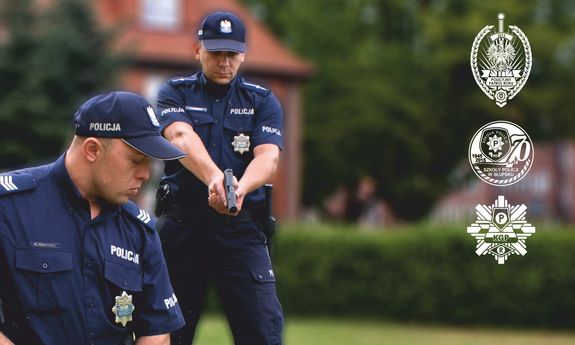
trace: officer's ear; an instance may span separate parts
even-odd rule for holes
[[[196,60],[199,60],[200,56],[201,42],[199,41],[195,41],[193,47],[193,52],[194,50]]]
[[[91,162],[95,162],[97,158],[101,153],[103,149],[103,145],[101,141],[99,139],[92,137],[90,137],[85,139],[82,145],[82,151],[86,159]]]

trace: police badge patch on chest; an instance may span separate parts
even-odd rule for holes
[[[132,295],[128,295],[124,290],[121,296],[115,296],[115,305],[112,309],[112,311],[115,315],[115,322],[121,324],[124,328],[128,322],[132,320],[132,315],[135,308],[132,302]]]
[[[499,106],[502,107],[506,105],[508,100],[513,99],[526,83],[530,73],[532,62],[532,56],[529,41],[523,32],[516,26],[509,26],[507,31],[504,27],[505,14],[499,12],[497,16],[498,22],[497,30],[492,24],[484,27],[477,35],[473,43],[470,60],[472,72],[477,83],[483,92]]]
[[[234,136],[234,141],[230,144],[234,147],[234,152],[238,152],[242,154],[245,152],[249,151],[250,143],[250,137],[245,135],[242,133],[238,134],[240,135]]]

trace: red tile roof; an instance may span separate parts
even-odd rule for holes
[[[132,47],[135,55],[140,60],[152,63],[186,65],[195,63],[195,55],[193,51],[193,46],[198,24],[207,13],[219,10],[231,11],[240,17],[246,26],[248,49],[243,69],[259,73],[287,75],[297,77],[308,77],[312,71],[312,67],[310,63],[297,56],[284,46],[244,7],[234,0],[188,0],[182,2],[182,8],[183,16],[180,29],[176,31],[156,30],[145,28],[139,19],[139,0],[131,0],[119,1],[115,0],[100,0],[97,9],[102,22],[106,25],[124,23],[126,28],[123,32],[118,44],[122,47]]]

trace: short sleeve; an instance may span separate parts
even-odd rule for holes
[[[156,232],[148,232],[147,239],[143,253],[143,291],[137,297],[135,304],[135,332],[138,337],[163,334],[172,332],[182,327],[185,323],[175,294],[170,282],[167,267],[164,258],[159,237]]]
[[[160,132],[162,133],[166,127],[175,122],[190,122],[186,114],[184,97],[181,92],[174,87],[169,81],[167,83],[163,84],[158,93],[157,102],[157,112],[160,125]]]
[[[256,118],[256,126],[253,133],[252,140],[253,145],[256,146],[263,144],[275,144],[283,151],[283,114],[281,106],[276,97],[270,92],[263,100],[257,109]]]

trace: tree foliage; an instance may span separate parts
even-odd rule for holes
[[[536,140],[552,140],[575,136],[575,104],[570,96],[575,85],[575,6],[572,1],[528,0],[493,1],[449,0],[351,0],[335,2],[327,0],[244,0],[253,10],[291,48],[315,64],[316,74],[305,87],[304,202],[309,205],[316,205],[340,184],[352,185],[363,175],[373,176],[379,181],[380,195],[388,201],[396,213],[403,219],[418,219],[426,214],[433,203],[448,187],[448,176],[455,166],[466,159],[469,141],[474,132],[487,122],[505,119],[519,124]],[[469,64],[471,46],[476,35],[485,25],[497,25],[496,15],[500,12],[506,13],[506,25],[518,25],[530,40],[534,59],[530,78],[521,92],[502,109],[483,94],[474,81]]]
[[[73,112],[86,97],[109,86],[123,59],[109,53],[108,45],[112,34],[98,30],[93,18],[89,2],[81,0],[53,0],[51,7],[44,9],[38,7],[39,2],[31,0],[4,0],[0,8],[0,25],[3,39],[0,43],[0,145],[0,168],[6,169],[54,157],[62,151],[67,136],[71,133]]]

